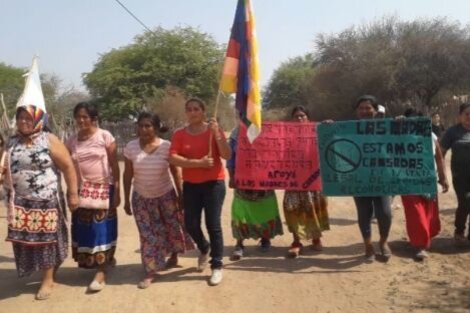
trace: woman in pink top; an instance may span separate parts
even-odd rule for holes
[[[183,227],[183,214],[179,205],[179,195],[181,195],[181,178],[178,169],[168,164],[170,142],[158,137],[157,132],[165,132],[166,128],[162,127],[158,115],[142,111],[138,118],[138,138],[129,142],[124,149],[125,162],[124,179],[124,186],[125,202],[124,209],[128,215],[134,215],[140,236],[142,262],[145,270],[145,277],[137,286],[142,289],[147,288],[153,280],[157,271],[176,266],[178,262],[177,254],[194,248],[193,243]],[[175,182],[178,192],[176,193],[172,178]],[[132,200],[131,199],[131,182],[133,187]],[[169,259],[165,263],[165,258],[170,255]]]
[[[97,124],[98,118],[98,112],[94,104],[83,102],[76,105],[73,113],[78,132],[67,141],[67,146],[72,156],[77,174],[80,182],[86,181],[96,183],[109,184],[109,208],[99,208],[79,207],[72,215],[72,254],[79,267],[97,269],[96,275],[89,286],[89,291],[101,291],[105,285],[105,273],[107,266],[115,263],[114,255],[117,241],[117,220],[116,209],[119,205],[120,201],[119,183],[120,177],[116,154],[117,154],[117,146],[114,138],[108,131],[98,128]]]

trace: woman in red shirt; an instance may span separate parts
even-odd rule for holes
[[[221,211],[226,192],[224,180],[225,174],[221,159],[229,159],[231,155],[231,150],[227,142],[223,131],[219,127],[215,118],[211,118],[208,123],[206,122],[204,101],[193,97],[186,102],[185,109],[189,125],[176,131],[173,136],[170,151],[170,163],[183,168],[183,199],[186,229],[196,243],[201,254],[198,259],[198,270],[202,272],[206,266],[210,252],[212,273],[209,283],[213,285],[218,285],[222,279],[223,240],[221,224]],[[204,212],[207,230],[209,235],[210,243],[206,239],[201,229],[201,215],[204,208]]]

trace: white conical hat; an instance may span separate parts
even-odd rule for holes
[[[26,82],[24,90],[17,103],[16,108],[29,105],[33,105],[42,110],[46,113],[45,102],[41,86],[39,73],[38,68],[38,57],[34,56],[32,64],[30,71],[22,76],[26,76]]]

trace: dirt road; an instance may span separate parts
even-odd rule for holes
[[[440,196],[442,229],[441,234],[434,240],[429,259],[420,263],[413,260],[413,250],[408,246],[402,209],[395,207],[391,235],[392,259],[387,263],[376,262],[369,264],[363,263],[363,249],[357,224],[354,204],[351,198],[330,198],[331,230],[324,234],[324,251],[320,253],[312,251],[295,260],[285,258],[286,250],[292,240],[290,234],[275,238],[271,251],[264,253],[258,251],[257,243],[249,240],[246,258],[234,263],[228,260],[234,241],[231,236],[230,221],[230,207],[232,194],[229,190],[223,212],[223,223],[225,246],[225,260],[224,280],[220,286],[210,287],[207,282],[210,271],[200,274],[195,271],[197,253],[190,253],[180,258],[180,267],[160,274],[155,282],[147,290],[140,290],[136,286],[142,274],[137,230],[133,218],[127,216],[120,210],[117,266],[110,272],[107,287],[99,294],[86,294],[86,287],[93,277],[93,272],[77,268],[70,256],[58,272],[58,282],[50,299],[42,302],[33,300],[39,286],[40,274],[22,280],[17,278],[11,246],[8,242],[0,241],[0,313],[42,312],[46,313],[119,312],[331,312],[470,312],[470,248],[458,249],[452,245],[453,217],[456,204],[453,191]],[[5,210],[2,206],[0,213],[0,237],[4,239],[6,232]],[[373,235],[377,240],[377,228],[374,224]],[[401,204],[400,199],[396,198],[394,203]],[[283,199],[280,191],[277,199]]]

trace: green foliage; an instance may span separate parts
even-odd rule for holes
[[[305,105],[305,95],[304,93],[306,80],[312,76],[314,71],[314,60],[312,54],[307,54],[307,55],[290,59],[286,62],[282,63],[279,68],[275,70],[266,90],[263,98],[264,106],[273,107],[280,107],[300,105]]]
[[[444,18],[426,19],[407,22],[391,17],[347,29],[337,34],[317,36],[314,57],[314,71],[303,80],[292,79],[290,89],[296,91],[292,97],[295,101],[271,102],[275,105],[295,104],[296,96],[300,95],[316,120],[331,118],[339,119],[352,117],[354,103],[359,96],[365,94],[373,94],[387,107],[390,115],[402,113],[405,106],[414,106],[426,112],[435,109],[448,100],[447,96],[468,93],[470,73],[470,28],[462,27],[459,23],[451,22]],[[286,87],[270,84],[267,94],[283,94]],[[311,64],[305,64],[305,71],[313,69]],[[282,65],[278,71],[284,69]],[[275,74],[273,81],[277,78]]]
[[[16,104],[25,86],[25,77],[22,76],[29,70],[24,68],[20,68],[0,63],[0,93],[3,93],[5,102],[9,116],[13,116],[16,109]],[[41,85],[45,99],[46,107],[49,112],[54,112],[54,108],[60,105],[59,97],[61,80],[56,75],[48,74],[41,74]]]
[[[16,103],[22,92],[24,87],[24,79],[22,76],[26,71],[23,69],[0,63],[0,93],[3,93],[5,103],[10,114],[14,113]]]
[[[84,82],[93,97],[97,98],[100,106],[101,115],[106,119],[116,119],[134,115],[148,103],[163,99],[165,95],[165,89],[169,87],[177,87],[189,96],[197,96],[207,101],[214,100],[218,88],[219,70],[222,63],[224,51],[209,35],[200,32],[190,27],[167,30],[160,28],[155,29],[152,33],[148,32],[136,37],[134,43],[118,49],[114,49],[102,55],[91,72],[84,75]]]

